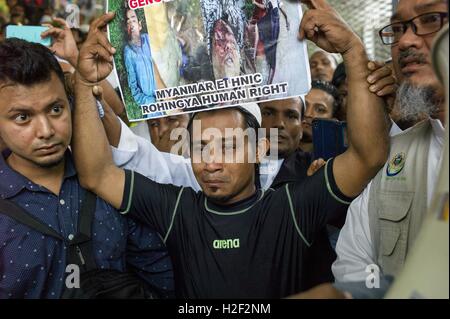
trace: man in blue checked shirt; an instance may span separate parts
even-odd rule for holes
[[[8,148],[0,154],[0,199],[11,201],[23,208],[26,212],[70,241],[78,231],[79,214],[86,191],[80,186],[71,153],[68,149],[72,136],[71,107],[65,90],[63,73],[52,52],[43,46],[16,39],[8,39],[0,44],[0,137]],[[0,213],[0,298],[60,298],[65,288],[66,270],[66,242],[47,236]],[[166,251],[158,235],[147,231],[138,224],[127,220],[116,213],[114,209],[98,197],[91,232],[94,259],[98,269],[124,271],[128,268],[136,271],[165,296],[173,288],[171,265]]]

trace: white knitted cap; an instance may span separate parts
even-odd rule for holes
[[[260,109],[257,103],[251,102],[253,103],[248,103],[239,105],[239,107],[244,109],[250,113],[255,117],[261,127],[262,123],[262,117]]]

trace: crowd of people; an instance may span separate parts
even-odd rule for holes
[[[391,61],[369,61],[363,42],[325,0],[303,1],[308,7],[298,28],[300,40],[312,41],[319,48],[310,58],[312,88],[306,96],[256,103],[148,120],[149,139],[136,135],[120,117],[124,109],[123,102],[107,80],[113,69],[113,57],[116,53],[103,29],[115,17],[113,12],[105,14],[91,22],[87,36],[79,39],[64,20],[52,17],[57,23],[41,36],[53,38],[51,48],[17,39],[0,39],[0,298],[286,298],[382,298],[402,269],[423,224],[425,214],[430,206],[443,155],[445,123],[445,89],[434,73],[431,63],[431,47],[436,34],[448,24],[448,3],[442,0],[400,0],[388,25],[380,30],[380,40],[391,48]],[[346,150],[328,159],[314,158],[313,123],[317,118],[346,123]],[[367,287],[367,266],[379,266],[382,288],[373,290]],[[130,10],[130,22],[134,18],[136,41],[144,41],[135,15]],[[11,15],[4,23],[15,23],[15,1],[6,1]],[[22,13],[24,20],[39,21],[35,15]],[[77,281],[71,265],[78,267],[81,283]],[[339,64],[335,55],[340,55],[343,62]],[[225,160],[228,152],[233,160]]]
[[[6,37],[6,28],[10,25],[40,25],[52,23],[54,17],[64,18],[68,20],[74,37],[77,43],[81,43],[86,35],[90,23],[95,17],[97,9],[95,0],[75,0],[71,1],[63,0],[0,0],[0,41]]]

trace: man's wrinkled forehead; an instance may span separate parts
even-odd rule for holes
[[[447,0],[400,0],[397,5],[394,11],[394,15],[390,18],[392,22],[407,20],[413,18],[418,15],[425,13],[437,11],[447,10]]]

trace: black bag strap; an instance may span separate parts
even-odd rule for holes
[[[81,207],[79,218],[78,233],[71,242],[72,245],[81,244],[91,239],[92,223],[95,214],[96,206],[96,201],[97,197],[92,193],[86,190],[83,203]]]
[[[96,208],[96,200],[97,198],[93,193],[86,191],[83,203],[80,211],[78,232],[71,241],[65,239],[53,229],[43,223],[30,214],[22,207],[10,200],[0,199],[0,213],[9,217],[41,233],[55,238],[65,242],[68,244],[68,264],[77,264],[85,271],[96,269],[96,263],[94,257],[92,244],[91,240],[92,224]]]
[[[94,256],[91,238],[92,228],[92,223],[95,216],[97,196],[86,190],[83,203],[80,211],[79,220],[78,232],[73,239],[69,242],[68,253],[68,263],[78,265],[82,268],[82,272],[86,272],[97,268]]]
[[[35,218],[31,215],[23,208],[17,204],[9,200],[0,199],[0,213],[9,217],[33,229],[38,231],[43,234],[56,238],[60,240],[64,240],[61,235],[51,228]]]

